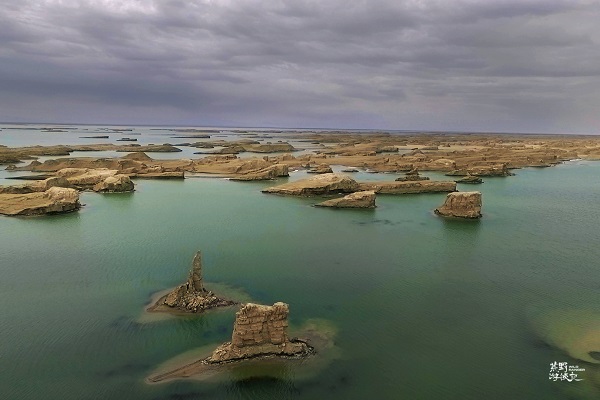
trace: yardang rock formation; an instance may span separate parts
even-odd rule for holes
[[[444,203],[442,206],[434,210],[435,213],[442,216],[474,219],[482,217],[481,211],[482,201],[480,192],[454,192],[448,194]]]
[[[325,201],[315,205],[321,207],[344,208],[350,208],[371,209],[376,207],[375,200],[376,200],[376,196],[374,191],[362,191],[358,192],[352,193],[341,198],[333,199]]]
[[[302,357],[310,354],[314,351],[308,344],[303,341],[295,339],[289,339],[287,335],[289,306],[283,302],[278,302],[271,306],[248,303],[237,312],[231,342],[225,343],[218,347],[205,362],[212,363],[219,363],[270,355]]]
[[[193,259],[192,268],[189,273],[187,281],[183,284],[177,287],[165,296],[161,297],[156,304],[149,308],[148,311],[176,311],[198,313],[212,308],[228,306],[237,304],[233,301],[217,297],[213,292],[206,289],[203,284],[201,256],[201,252],[197,252]]]
[[[57,214],[70,212],[78,210],[81,206],[79,199],[79,193],[74,189],[54,186],[43,192],[35,192],[23,194],[0,194],[0,214],[12,216],[19,215],[32,215]]]

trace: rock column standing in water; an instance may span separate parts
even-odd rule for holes
[[[174,289],[164,297],[160,299],[154,307],[166,306],[173,309],[185,312],[201,312],[212,308],[232,305],[237,303],[230,300],[220,298],[211,291],[204,289],[202,273],[201,253],[197,252],[194,257],[191,270],[190,270],[187,281]]]
[[[279,302],[271,306],[248,303],[237,312],[231,341],[219,346],[207,361],[211,363],[238,360],[268,355],[291,356],[300,356],[310,354],[311,349],[305,342],[298,340],[290,340],[287,335],[289,307],[286,303]]]

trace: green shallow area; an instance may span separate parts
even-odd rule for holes
[[[553,168],[517,170],[513,178],[488,178],[479,186],[458,185],[460,190],[480,190],[483,194],[483,218],[478,221],[443,220],[431,212],[443,202],[445,194],[378,196],[376,210],[330,210],[311,207],[321,199],[303,199],[262,194],[259,190],[274,183],[195,178],[180,181],[137,181],[136,193],[108,195],[83,193],[81,212],[61,216],[0,219],[0,301],[3,307],[0,328],[0,391],[6,399],[355,399],[594,399],[600,397],[595,366],[572,358],[563,350],[548,345],[531,317],[543,315],[543,325],[554,341],[567,317],[553,310],[587,310],[576,317],[600,314],[599,284],[600,234],[600,162],[570,162]],[[184,352],[229,340],[236,308],[194,316],[140,321],[140,315],[153,294],[184,282],[196,250],[202,250],[205,281],[237,291],[260,303],[288,302],[292,326],[298,327],[312,319],[324,319],[335,327],[338,355],[314,377],[292,367],[278,373],[208,382],[192,380],[149,385],[143,380],[160,365]],[[552,361],[566,361],[587,368],[584,382],[552,382],[547,378]],[[365,179],[392,179],[398,175],[364,174]],[[289,180],[306,176],[296,172]]]

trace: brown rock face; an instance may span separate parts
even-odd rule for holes
[[[164,172],[160,172],[138,173],[133,175],[134,178],[145,179],[165,179],[169,180],[173,179],[177,180],[181,179],[185,179],[185,175],[183,171],[168,171]]]
[[[307,173],[320,174],[332,173],[333,172],[330,166],[326,164],[320,164],[315,167],[311,168],[307,171]]]
[[[38,192],[43,192],[53,187],[71,187],[70,183],[64,178],[60,177],[50,177],[50,178],[21,185],[0,186],[0,193],[9,194],[22,194]]]
[[[481,217],[481,211],[482,201],[480,192],[454,192],[448,194],[444,203],[442,206],[434,210],[435,213],[442,216],[465,218],[475,219]]]
[[[268,355],[295,356],[309,355],[312,349],[304,342],[297,340],[290,340],[287,335],[289,307],[286,303],[277,302],[272,306],[260,305],[249,303],[243,306],[241,310],[236,313],[236,318],[231,342],[225,343],[217,348],[207,362],[215,363],[238,360]]]
[[[285,184],[265,189],[261,192],[266,193],[301,196],[311,196],[338,193],[351,193],[358,190],[358,183],[353,179],[347,176],[331,173],[316,176],[311,178]]]
[[[81,206],[79,202],[79,193],[74,189],[58,187],[52,187],[45,191],[23,194],[0,194],[0,214],[9,215],[36,215],[66,213],[79,209]]]
[[[129,192],[134,191],[134,185],[130,178],[126,175],[116,175],[114,176],[110,176],[106,178],[101,182],[97,183],[93,188],[94,192],[110,193]]]
[[[79,189],[89,189],[102,182],[109,177],[117,175],[118,171],[116,170],[111,170],[104,168],[93,169],[83,168],[63,168],[55,173],[60,177],[66,178],[71,185]]]
[[[296,151],[296,150],[290,143],[273,143],[257,144],[243,145],[243,150],[248,152],[263,153],[285,152]]]
[[[469,175],[456,181],[457,183],[470,184],[479,184],[483,183],[483,181],[480,177],[476,176]]]
[[[146,153],[142,152],[133,152],[122,157],[123,159],[127,159],[144,162],[152,161],[152,158],[147,155]]]
[[[152,311],[163,305],[184,312],[201,312],[208,309],[236,304],[235,302],[217,297],[213,292],[204,288],[203,283],[201,257],[201,253],[197,252],[194,257],[192,265],[187,281],[174,289],[168,294],[160,299],[150,310]]]
[[[456,183],[449,181],[407,181],[405,182],[394,181],[390,182],[379,182],[359,183],[359,190],[372,190],[379,194],[406,194],[427,193],[448,192],[452,192],[456,190]]]
[[[510,172],[506,163],[501,164],[486,166],[474,166],[467,169],[463,169],[455,170],[446,174],[448,176],[470,176],[468,175],[477,176],[496,176],[500,177],[513,176],[514,174]]]
[[[249,172],[245,174],[230,178],[231,180],[240,181],[269,180],[273,179],[279,177],[289,176],[289,167],[285,164],[275,164],[268,167],[255,171]]]
[[[412,169],[412,170],[406,173],[404,177],[400,177],[394,180],[397,181],[418,181],[427,180],[431,179],[429,177],[421,176],[418,171],[418,169]]]
[[[345,208],[375,208],[376,206],[375,202],[376,196],[374,191],[362,191],[358,192],[352,193],[341,198],[328,200],[318,204],[315,206],[322,207]]]

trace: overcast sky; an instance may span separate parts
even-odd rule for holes
[[[576,0],[263,0],[1,0],[0,5],[0,121],[141,124],[404,129],[490,131],[600,133],[600,1]]]

